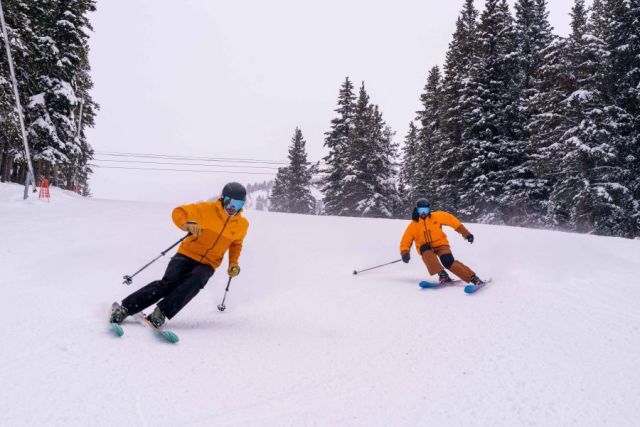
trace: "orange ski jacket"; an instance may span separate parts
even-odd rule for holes
[[[220,199],[219,200],[185,205],[175,208],[172,213],[172,218],[175,224],[183,230],[187,221],[195,221],[201,226],[202,232],[199,237],[189,236],[180,245],[178,252],[198,262],[209,265],[215,270],[220,266],[223,257],[227,250],[229,251],[229,264],[237,264],[240,256],[244,239],[248,230],[249,223],[247,219],[243,217],[241,211],[233,216],[229,216],[224,209]]]
[[[401,254],[410,251],[411,243],[415,242],[416,249],[420,254],[420,247],[425,244],[429,244],[432,248],[449,244],[446,234],[442,231],[442,226],[445,225],[452,227],[466,239],[470,233],[458,219],[450,213],[442,211],[433,211],[424,220],[420,218],[411,221],[404,233],[400,245],[400,250]]]

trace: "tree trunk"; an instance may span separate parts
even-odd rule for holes
[[[5,162],[5,167],[3,176],[3,180],[6,182],[12,182],[12,181],[14,162],[13,156],[7,154]]]

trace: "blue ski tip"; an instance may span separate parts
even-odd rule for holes
[[[123,328],[119,325],[115,323],[110,323],[112,329],[115,334],[120,337],[121,336],[123,336],[124,332]]]
[[[174,333],[170,331],[160,331],[160,334],[163,338],[171,343],[177,343],[179,340],[178,336]]]
[[[473,284],[465,286],[464,291],[465,293],[470,294],[474,293],[475,292],[480,288],[475,285],[471,285]]]
[[[419,287],[425,289],[438,287],[441,284],[437,283],[434,283],[426,281],[422,281],[418,283]]]

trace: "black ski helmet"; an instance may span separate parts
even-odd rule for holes
[[[426,207],[430,208],[431,206],[430,202],[428,200],[424,199],[417,199],[415,208]]]
[[[416,202],[415,206],[412,213],[412,218],[414,221],[418,221],[419,217],[417,210],[419,208],[426,207],[431,209],[431,205],[429,201],[425,199],[418,199]]]
[[[226,184],[223,188],[222,193],[222,197],[228,197],[232,199],[246,201],[246,191],[245,187],[241,184],[236,182],[231,182]]]

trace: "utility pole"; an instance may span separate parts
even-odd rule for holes
[[[19,119],[23,143],[28,166],[28,171],[25,183],[24,199],[28,198],[28,190],[31,183],[35,185],[34,180],[35,178],[32,164],[30,154],[24,123],[23,113],[20,101],[17,82],[15,75],[14,66],[10,46],[7,29],[4,16],[2,1],[0,0],[0,23],[6,48],[10,74],[13,85],[16,107]]]

